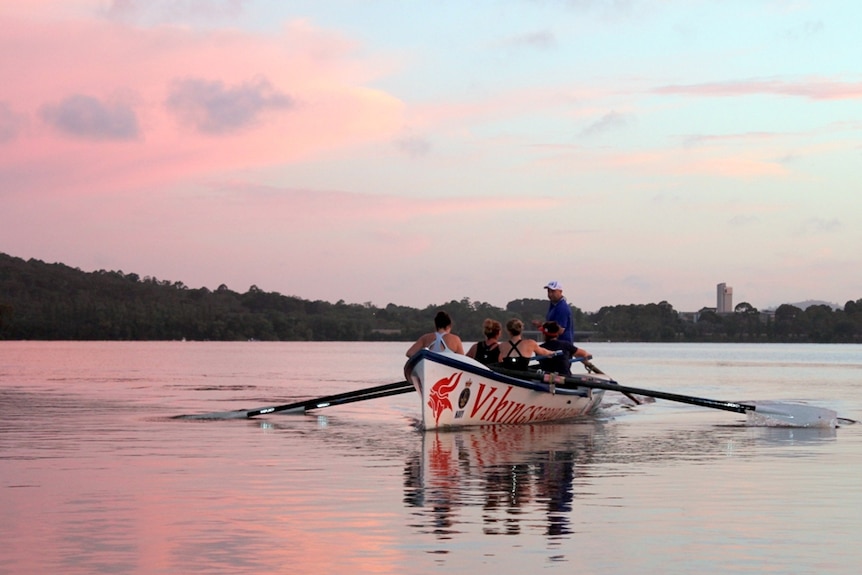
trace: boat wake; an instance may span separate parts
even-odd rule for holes
[[[637,403],[630,397],[622,394],[610,393],[606,393],[601,404],[602,408],[615,407],[619,407],[633,409],[639,405],[655,403],[655,398],[644,396],[634,395],[633,398],[637,400]]]

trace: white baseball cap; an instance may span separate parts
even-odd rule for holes
[[[558,290],[563,290],[563,287],[561,283],[555,280],[547,283],[544,287],[545,289]]]

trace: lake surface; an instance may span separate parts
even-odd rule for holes
[[[862,423],[831,429],[796,429],[748,426],[743,415],[660,400],[631,409],[620,395],[609,392],[599,415],[577,423],[483,428],[443,433],[417,431],[420,404],[414,393],[326,408],[304,415],[273,414],[256,419],[200,420],[174,416],[261,407],[403,380],[404,343],[0,342],[0,574],[405,573],[727,574],[731,573],[854,574],[862,569]],[[597,366],[624,385],[729,401],[797,401],[836,410],[842,418],[862,419],[862,345],[585,344]]]

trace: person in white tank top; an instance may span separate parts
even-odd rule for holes
[[[421,349],[426,348],[432,351],[442,352],[448,351],[460,354],[464,354],[463,344],[460,338],[456,335],[451,333],[452,323],[451,319],[448,313],[442,310],[437,312],[434,319],[436,331],[422,335],[407,351],[406,354],[407,358],[412,356]]]

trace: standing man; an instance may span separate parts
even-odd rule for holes
[[[547,295],[550,302],[548,310],[545,318],[547,322],[556,322],[563,332],[557,337],[561,341],[574,342],[574,325],[572,312],[570,307],[562,292],[563,288],[562,284],[557,281],[550,281],[544,286],[547,291]]]

